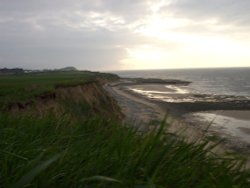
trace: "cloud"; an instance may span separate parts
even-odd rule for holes
[[[110,69],[119,67],[118,63],[126,54],[123,48],[117,48],[117,44],[122,44],[130,34],[124,26],[125,22],[123,17],[112,12],[112,10],[117,10],[118,13],[124,7],[117,3],[112,7],[112,1],[105,4],[104,1],[92,0],[90,4],[86,1],[46,0],[35,1],[31,0],[20,0],[12,1],[2,0],[0,3],[0,67],[9,67],[18,66],[28,68],[51,68],[72,65],[82,69]]]
[[[37,68],[56,67],[71,65],[86,69],[98,69],[106,67],[113,69],[119,69],[121,60],[127,57],[126,49],[146,43],[157,42],[144,36],[138,35],[135,31],[151,13],[150,4],[153,1],[147,0],[140,0],[136,1],[130,0],[125,1],[107,0],[96,0],[88,1],[76,0],[72,1],[66,0],[39,0],[35,1],[31,0],[2,0],[0,3],[0,47],[1,67],[5,66],[9,67],[18,66]]]
[[[225,25],[236,25],[242,27],[250,27],[250,14],[249,9],[250,5],[250,1],[246,0],[239,1],[231,0],[211,0],[207,1],[193,0],[172,0],[171,3],[161,9],[162,13],[170,10],[173,15],[177,17],[183,17],[188,18],[197,22],[202,20],[214,22],[218,24]]]
[[[107,69],[118,69],[123,66],[122,62],[129,57],[128,49],[134,49],[141,52],[143,46],[148,45],[153,47],[152,51],[159,49],[159,51],[178,54],[178,50],[182,49],[184,39],[188,42],[193,38],[188,35],[234,35],[242,39],[244,35],[249,36],[250,16],[248,9],[250,2],[246,0],[239,1],[229,0],[212,0],[208,1],[194,0],[126,0],[122,1],[112,0],[93,0],[89,1],[77,0],[72,1],[68,0],[0,0],[0,67],[49,68],[54,68],[72,65],[82,69],[92,69],[96,70]],[[157,50],[154,54],[158,54]]]

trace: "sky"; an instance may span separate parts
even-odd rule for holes
[[[81,70],[115,70],[148,69],[193,68],[216,67],[250,67],[250,0],[209,0],[205,1],[199,0],[92,0],[0,0],[0,68],[6,67],[10,68],[19,67],[27,69],[50,69],[73,66]]]

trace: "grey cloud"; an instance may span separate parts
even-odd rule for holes
[[[150,14],[150,10],[146,0],[127,0],[123,1],[115,0],[103,0],[104,6],[105,9],[110,11],[125,18],[128,22],[134,21],[143,17],[146,15]]]
[[[31,34],[11,37],[11,41],[9,38],[0,38],[0,48],[1,66],[10,66],[13,64],[22,64],[26,68],[31,67],[46,68],[47,66],[52,67],[57,67],[69,65],[73,65],[83,69],[95,69],[109,67],[115,67],[118,61],[126,55],[122,49],[117,49],[116,46],[120,42],[121,36],[115,36],[111,33],[107,31],[89,32],[60,32],[60,29],[57,28],[51,31],[38,35]],[[29,65],[33,64],[33,66]]]
[[[237,1],[233,0],[211,0],[207,1],[199,0],[169,0],[170,3],[160,8],[160,14],[167,16],[170,16],[174,18],[184,19],[188,20],[187,24],[182,26],[177,27],[172,30],[173,32],[191,34],[196,34],[204,36],[214,36],[214,35],[226,37],[231,39],[244,41],[248,41],[249,36],[250,24],[250,1],[246,0]]]
[[[0,67],[16,67],[18,66],[26,68],[51,68],[72,65],[82,69],[118,69],[120,60],[127,56],[124,48],[117,48],[117,46],[133,45],[134,41],[132,41],[133,35],[122,21],[126,16],[133,15],[135,16],[136,12],[131,13],[133,4],[136,7],[138,3],[134,3],[130,0],[125,3],[116,3],[119,1],[108,1],[92,0],[91,2],[78,0],[71,1],[67,0],[11,0],[0,0]],[[97,17],[90,14],[92,13],[100,14]]]
[[[242,26],[250,26],[250,1],[246,0],[237,1],[233,0],[211,0],[207,1],[197,0],[173,0],[171,4],[162,9],[162,11],[172,10],[170,11],[173,12],[175,16],[182,16],[190,18],[195,20],[206,19],[217,19],[222,22],[226,24],[238,24]]]
[[[66,10],[70,10],[78,8],[84,8],[89,9],[95,7],[97,7],[99,0],[91,0],[91,4],[89,1],[76,0],[72,1],[66,0],[20,0],[1,0],[0,3],[0,8],[1,12],[12,12],[10,13],[17,12],[24,12],[22,13],[29,12],[40,12],[45,11]]]
[[[123,43],[124,39],[128,37],[129,33],[125,32],[112,32],[104,28],[97,28],[94,30],[87,28],[76,29],[65,25],[62,18],[51,20],[47,17],[41,17],[38,19],[30,18],[30,20],[24,19],[16,19],[5,22],[0,25],[0,67],[18,67],[16,66],[27,68],[52,68],[70,65],[75,66],[81,69],[114,69],[119,67],[118,61],[126,56],[124,49],[120,49],[116,47],[118,44]],[[42,27],[40,28],[36,28],[36,24]]]
[[[37,1],[31,0],[0,0],[0,15],[3,16],[7,15],[8,16],[22,16],[20,17],[29,16],[34,16],[42,14],[51,14],[56,13],[56,14],[64,12],[68,12],[72,13],[72,11],[93,11],[102,12],[109,11],[130,21],[137,19],[141,16],[149,13],[149,8],[146,0],[136,0],[138,1],[130,0],[123,1],[111,0],[94,0],[88,1],[76,0],[72,1],[68,0],[35,0]]]

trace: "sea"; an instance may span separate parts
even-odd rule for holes
[[[149,78],[170,79],[174,79],[186,81],[192,82],[187,86],[183,87],[175,88],[177,92],[185,94],[188,93],[203,94],[214,95],[233,96],[237,96],[245,98],[250,100],[250,67],[245,68],[218,68],[196,69],[179,69],[157,70],[138,70],[120,71],[112,72],[123,78]],[[220,134],[224,134],[224,136],[247,143],[250,148],[250,110],[246,113],[244,110],[244,118],[233,117],[219,113],[215,111],[206,111],[202,112],[196,112],[185,115],[187,119],[191,119],[192,121],[205,122],[211,124],[211,128],[216,131]],[[144,91],[145,94],[151,93],[150,97],[153,98],[152,95],[159,95],[164,96],[162,92],[152,91]],[[178,102],[179,99],[167,99],[163,97],[156,97],[157,99],[162,100],[166,102]]]
[[[224,68],[190,69],[180,69],[148,70],[116,71],[115,73],[121,77],[136,78],[136,77],[147,78],[173,79],[183,80],[185,81],[189,81],[192,83],[188,86],[195,91],[200,93],[220,95],[228,95],[243,96],[250,97],[250,67],[248,68]]]

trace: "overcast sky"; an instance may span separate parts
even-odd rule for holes
[[[16,67],[31,69],[58,68],[68,66],[74,66],[79,69],[98,70],[143,69],[210,67],[239,67],[250,66],[250,0],[244,0],[117,0],[0,0],[0,68],[7,67],[11,68]]]

